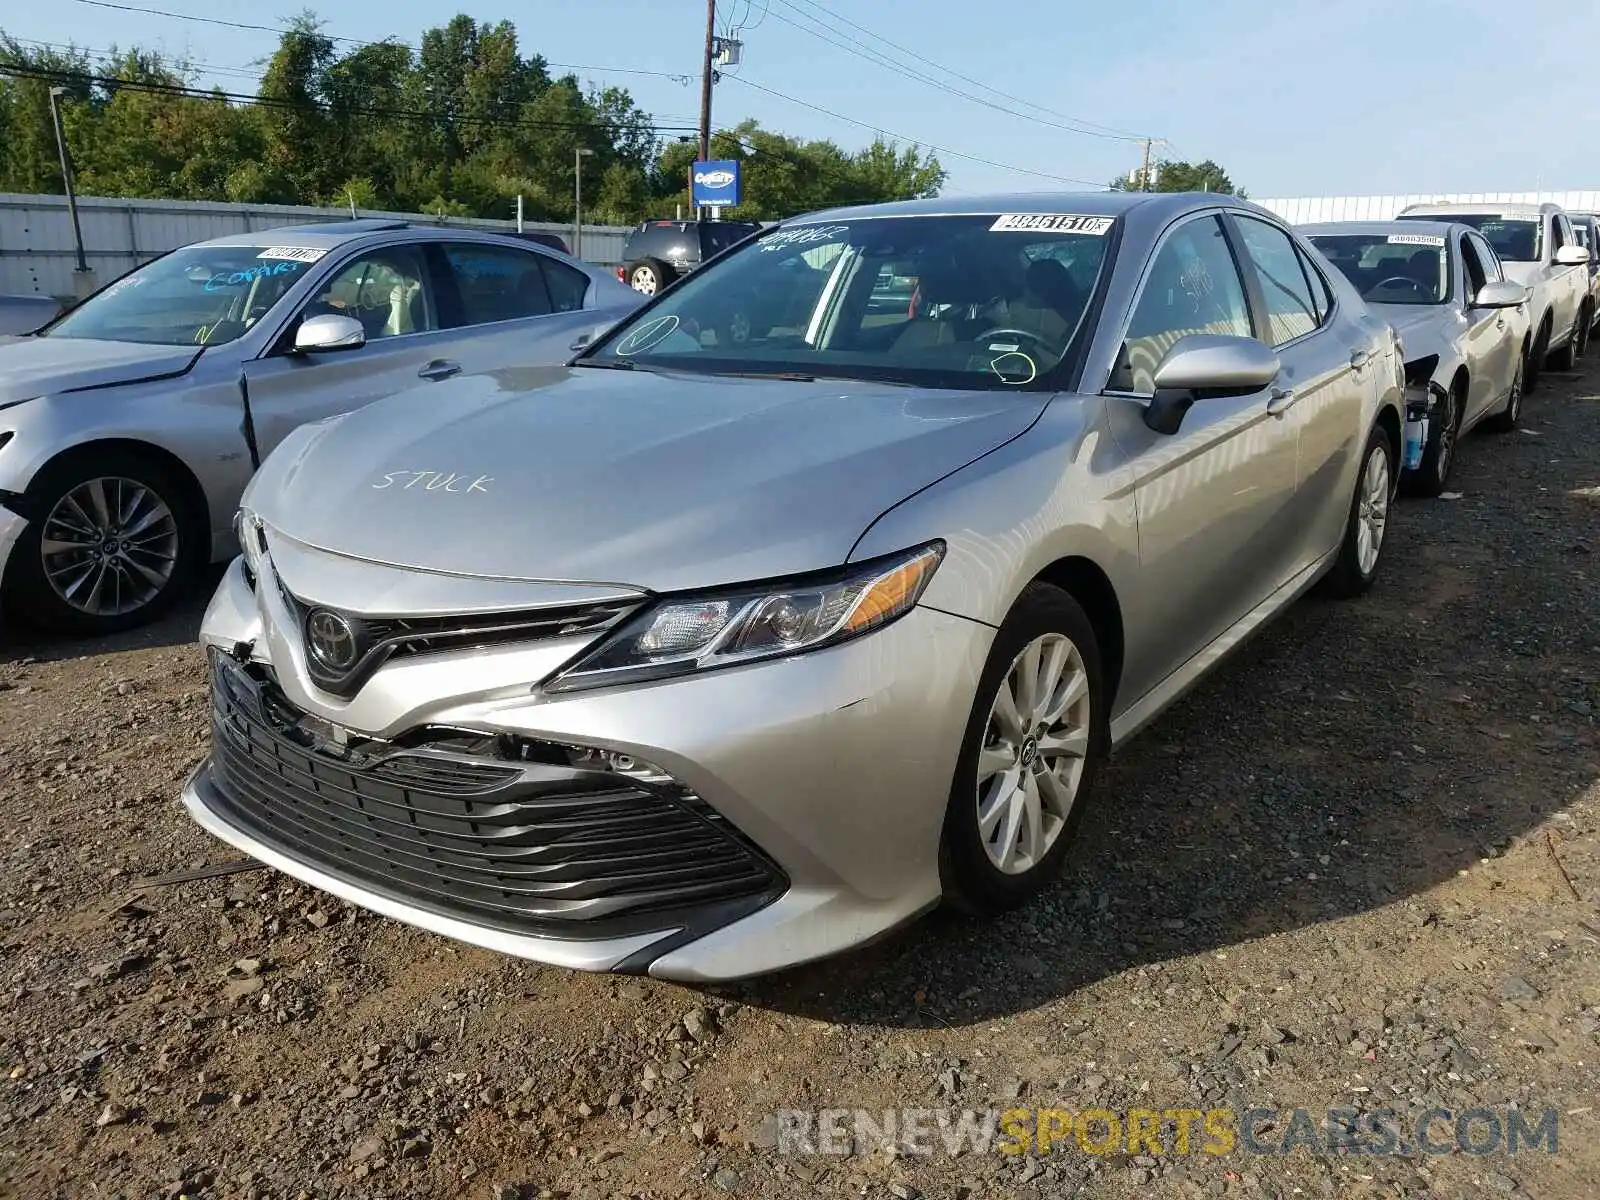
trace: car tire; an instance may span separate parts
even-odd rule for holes
[[[1582,359],[1587,353],[1590,346],[1592,334],[1593,315],[1589,305],[1585,303],[1581,310],[1573,335],[1574,349],[1574,359]]]
[[[1436,402],[1441,408],[1436,409],[1423,450],[1422,458],[1416,470],[1404,472],[1401,487],[1409,495],[1434,499],[1444,491],[1454,462],[1462,416],[1465,410],[1465,387],[1455,386]]]
[[[1550,328],[1547,322],[1540,327],[1530,351],[1526,357],[1524,379],[1524,392],[1530,394],[1538,389],[1543,368],[1549,352]]]
[[[1576,327],[1572,330],[1567,341],[1561,348],[1549,351],[1545,360],[1549,369],[1560,372],[1571,371],[1575,364],[1576,354],[1578,349]]]
[[[647,258],[633,264],[627,271],[627,281],[630,287],[643,294],[652,296],[660,292],[673,281],[674,274],[670,266],[658,259]]]
[[[1506,433],[1515,431],[1519,426],[1524,390],[1523,384],[1525,367],[1524,362],[1519,362],[1515,373],[1511,390],[1504,409],[1484,421],[1485,428],[1493,432]]]
[[[953,907],[973,915],[996,915],[1022,904],[1056,879],[1109,750],[1108,703],[1097,637],[1084,611],[1068,592],[1047,584],[1030,584],[996,633],[967,723],[948,802],[939,862],[945,898]],[[1048,697],[1029,704],[1042,672],[1056,666]],[[1030,692],[1028,664],[1037,664]]]
[[[1388,435],[1382,428],[1373,428],[1364,451],[1348,514],[1347,524],[1334,566],[1323,581],[1323,592],[1335,598],[1353,598],[1366,592],[1375,581],[1382,559],[1382,550],[1387,541],[1389,518],[1392,506],[1395,450]]]
[[[26,493],[29,521],[12,549],[4,582],[4,607],[8,618],[54,633],[78,636],[106,635],[146,624],[164,614],[188,588],[206,557],[204,524],[186,488],[172,471],[150,457],[123,450],[96,450],[62,457],[40,471]]]

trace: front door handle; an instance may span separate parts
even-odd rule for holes
[[[1298,397],[1292,388],[1275,388],[1270,396],[1267,411],[1270,415],[1281,416],[1296,404]]]
[[[1496,326],[1497,330],[1504,330],[1506,326],[1505,320],[1503,316],[1501,316],[1496,318]]]
[[[1367,365],[1370,360],[1370,353],[1364,350],[1356,350],[1351,353],[1349,362],[1352,369],[1359,371]]]
[[[445,379],[461,372],[462,368],[460,364],[453,361],[438,359],[430,362],[418,372],[420,378],[436,381]]]

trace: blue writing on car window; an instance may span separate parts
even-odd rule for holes
[[[295,261],[281,261],[230,272],[216,272],[206,279],[203,289],[208,292],[216,292],[249,285],[259,279],[296,274],[303,270],[307,264]]]

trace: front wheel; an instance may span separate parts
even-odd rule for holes
[[[1550,329],[1548,321],[1541,326],[1530,351],[1526,356],[1525,369],[1525,391],[1531,393],[1537,390],[1544,365],[1549,352]]]
[[[1431,418],[1421,461],[1416,470],[1405,473],[1402,478],[1403,486],[1410,495],[1431,498],[1439,496],[1445,489],[1453,462],[1464,404],[1457,388],[1438,398]]]
[[[1593,314],[1590,306],[1586,303],[1581,310],[1573,336],[1574,348],[1574,359],[1580,359],[1587,353],[1592,336]]]
[[[1018,906],[1056,878],[1109,747],[1108,714],[1100,654],[1092,625],[1071,594],[1053,586],[1036,582],[1026,589],[996,635],[970,714],[948,802],[940,857],[946,899],[959,908],[980,915],[995,915]]]
[[[1569,335],[1567,342],[1560,349],[1549,351],[1546,360],[1550,369],[1561,372],[1569,371],[1574,367],[1576,356],[1579,350],[1576,328]]]
[[[166,468],[139,455],[117,452],[94,452],[66,458],[40,472],[27,494],[32,516],[13,549],[6,572],[4,602],[9,617],[52,632],[73,635],[102,635],[143,625],[164,613],[178,598],[202,561],[201,528],[183,489]]]
[[[1485,423],[1486,428],[1494,432],[1507,433],[1515,430],[1519,425],[1523,396],[1524,365],[1520,360],[1516,368],[1511,389],[1504,409],[1488,419]]]
[[[1367,443],[1350,508],[1346,531],[1334,566],[1323,582],[1325,591],[1336,598],[1352,598],[1367,592],[1376,578],[1388,529],[1394,473],[1393,448],[1384,429],[1374,428]]]

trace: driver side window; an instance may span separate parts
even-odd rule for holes
[[[433,331],[439,327],[436,308],[420,246],[402,245],[371,251],[338,268],[332,277],[320,287],[301,316],[332,314],[353,317],[363,325],[368,342],[405,334]]]
[[[1253,332],[1242,279],[1218,217],[1206,216],[1191,220],[1168,236],[1151,265],[1128,326],[1125,342],[1108,386],[1113,390],[1149,396],[1154,394],[1153,374],[1166,353],[1182,338],[1193,334],[1214,334],[1252,337]]]

